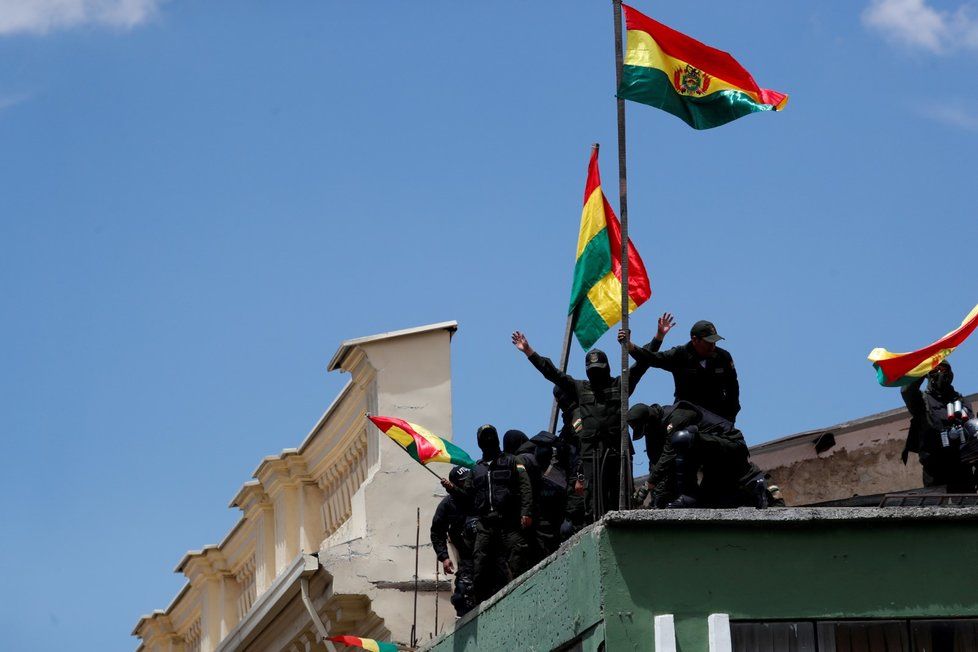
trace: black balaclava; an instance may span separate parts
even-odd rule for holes
[[[549,467],[554,455],[554,451],[555,437],[548,431],[540,431],[537,435],[529,440],[536,446],[535,455],[538,466],[541,470],[545,470]]]
[[[607,356],[603,351],[597,349],[593,349],[586,354],[585,365],[586,374],[589,380],[592,384],[600,387],[608,385],[611,379],[610,371],[610,367]]]
[[[946,362],[942,362],[933,370],[927,375],[928,381],[928,385],[927,392],[940,400],[946,400],[953,399],[957,394],[952,385],[954,375],[950,365]]]
[[[483,454],[483,459],[493,459],[499,455],[500,447],[498,433],[494,426],[487,424],[480,427],[477,432],[477,442],[479,447]]]
[[[515,454],[523,444],[529,441],[527,435],[521,431],[517,430],[508,430],[503,437],[503,449],[506,453]]]
[[[647,437],[647,445],[651,445],[653,442],[664,441],[666,433],[666,427],[663,408],[658,404],[647,405],[648,415],[645,424],[644,431]],[[628,414],[629,420],[631,420],[632,412],[631,409]]]
[[[627,417],[627,422],[633,431],[633,439],[638,439],[644,436],[645,431],[645,427],[650,418],[650,410],[647,404],[637,403],[628,410]]]

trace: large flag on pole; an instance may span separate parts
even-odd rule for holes
[[[421,426],[394,417],[376,416],[367,416],[385,434],[403,447],[409,455],[421,464],[426,465],[432,462],[442,462],[473,468],[476,464],[465,451],[457,446],[433,434]]]
[[[942,338],[926,347],[909,353],[892,353],[883,348],[876,348],[871,351],[868,357],[874,364],[880,384],[887,387],[904,386],[926,375],[948,357],[978,326],[978,304],[966,317],[959,327]]]
[[[602,192],[598,164],[598,150],[595,146],[591,156],[586,185],[569,311],[573,318],[573,330],[582,347],[587,351],[611,327],[621,320],[622,307],[621,262],[621,229],[618,219]],[[629,314],[651,297],[650,281],[644,265],[637,251],[629,240],[628,253]]]
[[[695,129],[706,129],[719,126],[751,113],[784,109],[789,97],[779,92],[760,88],[749,73],[728,53],[708,46],[660,23],[623,4],[626,20],[627,42],[618,97],[660,108],[678,117]]]

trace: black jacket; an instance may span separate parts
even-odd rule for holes
[[[650,471],[649,482],[654,485],[668,479],[674,472],[676,461],[676,452],[670,440],[671,434],[692,425],[696,425],[699,431],[699,437],[710,439],[714,452],[721,453],[722,458],[717,460],[701,460],[701,462],[717,462],[716,466],[725,469],[723,475],[739,477],[750,473],[749,451],[742,433],[729,420],[683,400],[672,406],[663,406],[664,420],[667,425],[667,434],[663,450],[656,464]]]
[[[449,558],[447,543],[449,539],[455,547],[461,559],[468,559],[472,557],[473,538],[467,533],[466,526],[467,519],[471,518],[470,510],[465,509],[460,500],[451,494],[444,497],[439,504],[432,519],[430,530],[430,539],[438,560],[443,561]]]
[[[651,367],[663,369],[672,373],[675,385],[674,401],[688,401],[733,422],[740,410],[739,393],[739,384],[735,367],[730,353],[724,349],[717,347],[713,356],[705,359],[699,357],[690,342],[661,352],[657,350],[662,341],[655,339],[648,345],[633,349],[631,355],[638,362]]]
[[[620,447],[620,426],[621,418],[620,391],[621,381],[620,377],[612,377],[608,386],[595,390],[589,380],[578,380],[557,368],[551,360],[535,352],[527,358],[539,372],[562,391],[568,402],[573,404],[575,412],[591,411],[589,415],[585,414],[580,427],[574,429],[581,440],[601,440],[609,447],[616,450]],[[629,396],[633,393],[639,382],[648,369],[648,365],[643,362],[637,362],[629,368]],[[654,341],[647,346],[657,349],[661,342]],[[582,399],[591,401],[592,405],[582,405]],[[585,392],[591,395],[586,398],[580,395]],[[576,419],[578,415],[571,417]]]
[[[498,456],[490,461],[480,459],[473,471],[474,501],[474,511],[479,516],[499,515],[507,520],[517,520],[522,516],[532,516],[532,487],[529,475],[521,462],[514,456],[501,451]]]
[[[960,399],[969,416],[973,415],[970,406],[964,403],[963,396],[951,387],[943,395],[938,396],[931,392],[929,386],[927,391],[920,391],[925,377],[911,383],[901,388],[901,395],[911,415],[911,420],[903,455],[905,463],[908,451],[924,455],[936,452],[940,447],[940,433],[950,427],[950,421],[947,417],[947,403]]]

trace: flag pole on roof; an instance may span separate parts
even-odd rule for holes
[[[621,328],[627,333],[629,329],[629,268],[626,152],[625,109],[624,98],[616,96],[619,175],[619,213],[621,229],[621,251],[620,255],[621,275]],[[628,431],[627,417],[629,398],[629,370],[628,339],[621,344],[621,376],[620,380],[621,412],[620,429],[621,427],[619,510],[627,509],[629,502],[632,468]],[[613,0],[615,45],[616,87],[621,86],[623,66],[622,20],[622,0]]]

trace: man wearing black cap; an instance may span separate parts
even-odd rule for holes
[[[532,489],[528,475],[515,457],[501,450],[498,433],[494,426],[486,424],[480,427],[477,433],[477,443],[483,454],[473,470],[474,508],[478,517],[474,547],[474,567],[476,591],[479,601],[488,599],[508,582],[528,568],[528,549],[521,531],[532,527]]]
[[[917,453],[923,469],[923,484],[928,487],[946,486],[948,493],[976,493],[976,474],[974,465],[961,461],[960,448],[965,442],[961,439],[966,436],[962,426],[975,415],[970,407],[952,385],[954,375],[949,363],[944,361],[925,376],[901,388],[901,394],[911,415],[911,421],[902,458],[906,465],[909,451]],[[926,391],[920,391],[925,377],[928,382]]]
[[[447,576],[455,573],[454,591],[451,600],[459,618],[477,605],[474,587],[474,571],[473,550],[476,528],[476,517],[473,509],[472,490],[472,472],[464,467],[456,466],[450,471],[448,479],[441,481],[448,493],[437,506],[430,526],[430,539],[438,560]],[[454,566],[449,554],[448,541],[455,547],[458,559],[458,568]]]
[[[716,342],[722,339],[712,322],[702,320],[695,323],[691,329],[689,343],[663,351],[658,350],[662,342],[658,333],[649,345],[639,347],[628,341],[629,352],[636,361],[651,367],[663,369],[672,373],[675,385],[674,401],[687,401],[706,409],[733,423],[740,410],[739,395],[739,385],[733,359],[729,352],[717,346]],[[628,340],[628,334],[620,329],[618,338],[620,343]]]
[[[607,355],[598,349],[592,349],[585,355],[585,369],[588,380],[578,380],[559,370],[550,359],[536,354],[521,331],[512,334],[513,345],[524,354],[538,371],[562,391],[576,406],[581,423],[578,433],[580,445],[580,480],[584,483],[585,511],[584,523],[594,522],[608,511],[617,508],[619,488],[621,437],[621,377],[612,376]],[[630,368],[629,395],[633,391],[649,366],[642,362],[638,362]]]

